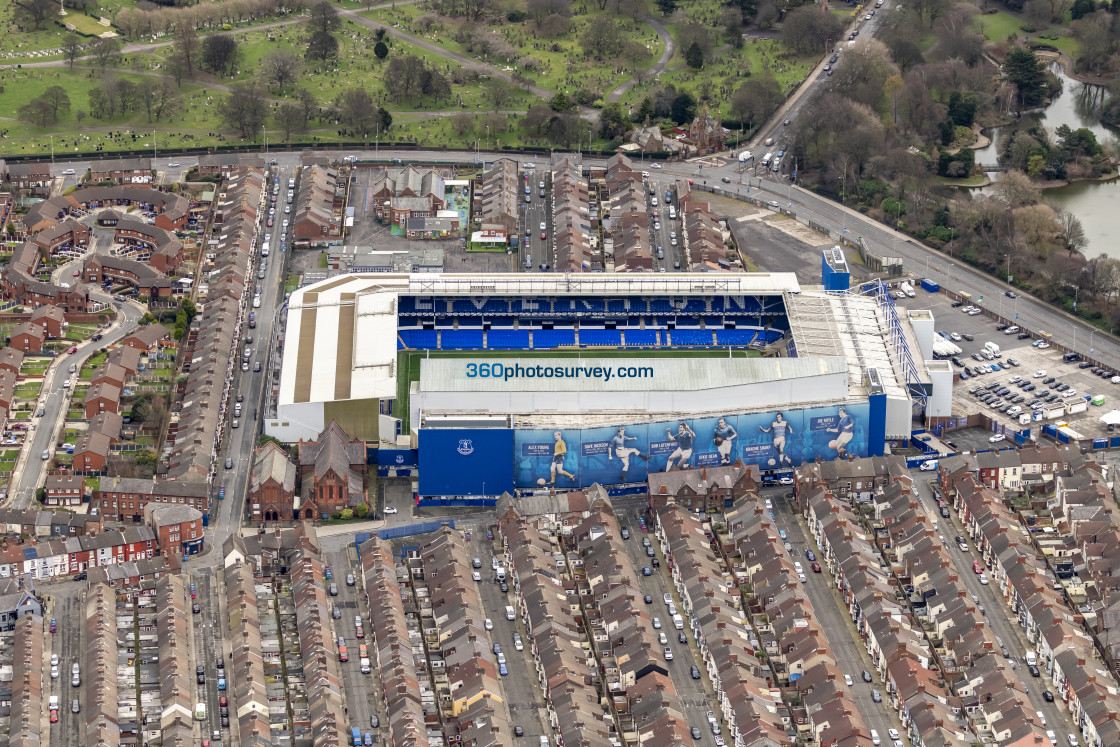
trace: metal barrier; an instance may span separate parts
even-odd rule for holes
[[[372,535],[376,535],[382,539],[388,540],[428,533],[435,531],[445,524],[454,530],[455,524],[453,519],[432,521],[409,525],[382,528],[372,532],[360,532],[355,534],[355,544],[356,548],[369,539]]]

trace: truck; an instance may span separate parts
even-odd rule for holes
[[[911,298],[915,297],[915,293],[912,285],[908,282],[905,281],[900,284],[900,290],[905,293],[907,297]]]
[[[996,343],[990,342],[986,342],[983,349],[989,352],[995,357],[1000,357],[1001,355],[1000,347]]]
[[[1031,666],[1037,666],[1037,657],[1036,653],[1032,651],[1027,651],[1025,657],[1026,663]]]
[[[1104,405],[1105,401],[1105,395],[1093,395],[1090,401],[1092,405],[1096,406],[1100,406]]]
[[[195,720],[200,721],[204,721],[206,718],[206,707],[205,703],[200,702],[195,704],[194,713]]]
[[[928,279],[922,279],[920,284],[922,288],[928,292],[933,293],[939,292],[939,284],[932,280],[927,278]]]

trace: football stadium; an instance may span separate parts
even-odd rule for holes
[[[370,445],[371,460],[380,452],[413,469],[420,500],[491,500],[505,491],[643,483],[650,472],[743,462],[777,473],[810,460],[883,454],[892,441],[909,439],[913,420],[952,392],[937,391],[918,338],[928,330],[896,314],[890,294],[878,283],[860,290],[802,288],[793,273],[616,275],[595,273],[482,275],[365,273],[339,276],[296,290],[289,299],[276,410],[265,422],[266,433],[287,442],[313,438],[332,420]]]

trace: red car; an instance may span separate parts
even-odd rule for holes
[[[56,709],[51,709],[50,714],[50,723],[58,723],[58,713]]]
[[[267,224],[268,227],[272,227],[274,224],[273,218],[269,217]]]
[[[228,700],[226,696],[221,696],[219,699],[219,705],[220,707],[224,707],[228,706]]]
[[[812,571],[816,573],[821,573],[821,566],[817,563],[815,562],[811,564]]]
[[[72,346],[67,352],[69,353],[67,354],[73,354],[77,352],[77,348],[76,346]]]
[[[973,562],[973,569],[974,573],[978,575],[983,573],[984,571],[983,567],[977,562]]]
[[[540,237],[542,240],[546,240],[547,236],[545,232],[542,232],[540,236]]]

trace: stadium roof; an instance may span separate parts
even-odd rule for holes
[[[858,294],[817,291],[805,291],[798,294],[789,294],[785,300],[786,312],[798,357],[813,356],[843,356],[848,363],[851,390],[866,389],[868,369],[877,369],[885,394],[908,397],[904,377],[886,317],[875,298]]]
[[[441,274],[354,273],[328,279],[294,291],[289,299],[278,405],[394,397],[396,393],[397,318],[396,303],[398,295],[468,297],[492,295],[535,296],[585,295],[589,296],[768,295],[796,294],[800,288],[794,273],[620,275],[592,273]]]

